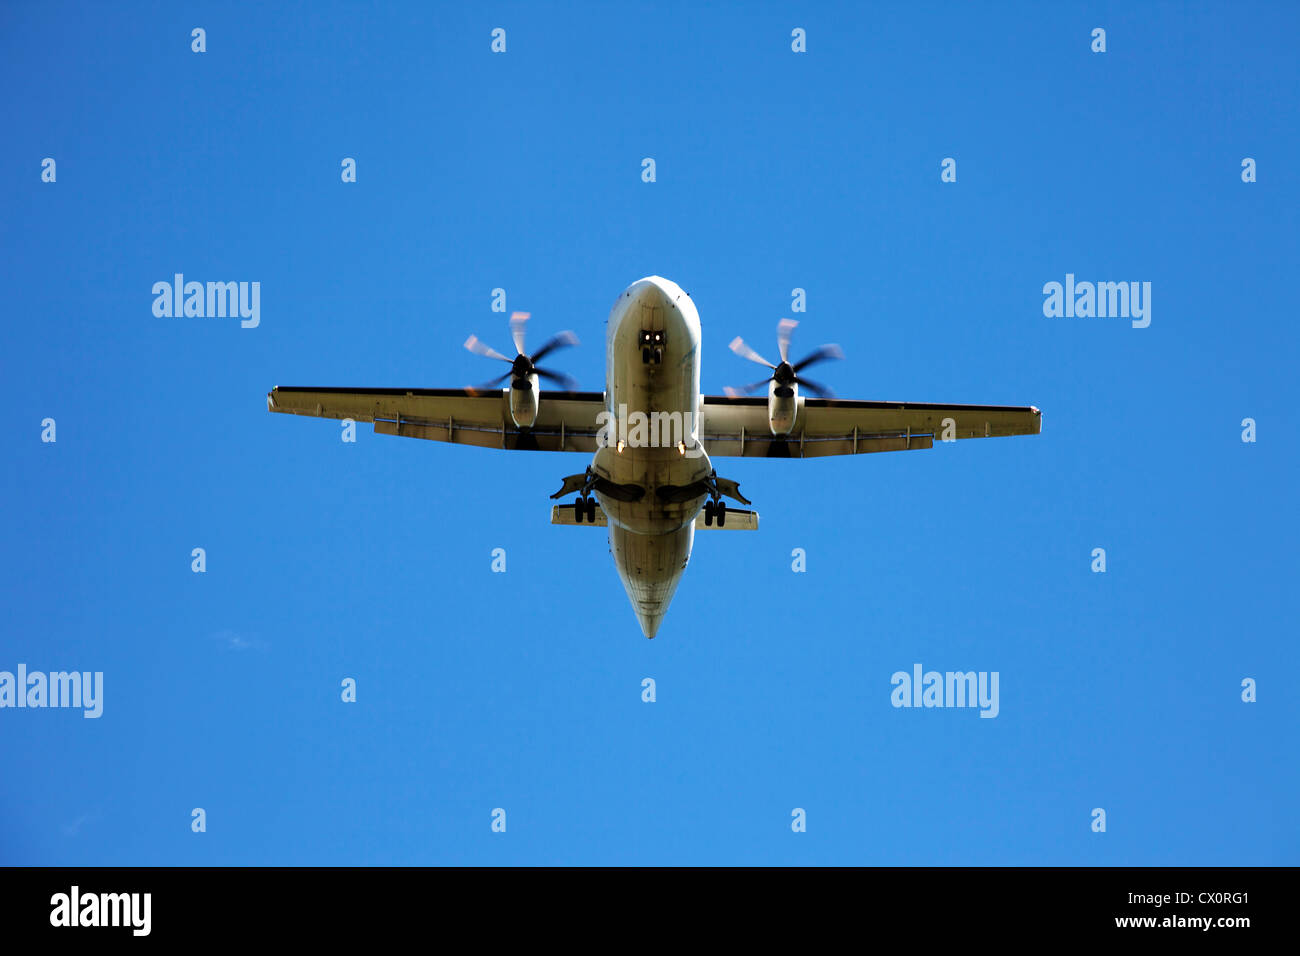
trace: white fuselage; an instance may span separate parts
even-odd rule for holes
[[[702,492],[685,500],[665,500],[660,490],[687,486],[711,475],[712,465],[699,443],[700,385],[700,321],[690,297],[673,282],[656,276],[638,280],[624,291],[613,306],[608,321],[606,402],[610,420],[609,443],[596,452],[591,469],[600,477],[622,486],[637,486],[645,491],[636,501],[619,501],[597,488],[595,492],[608,521],[611,553],[645,636],[654,638],[691,555],[695,520],[708,495]]]

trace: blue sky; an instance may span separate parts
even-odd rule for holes
[[[0,8],[2,279],[4,549],[0,549],[0,669],[104,671],[104,713],[0,709],[0,864],[1293,864],[1298,862],[1295,562],[1297,142],[1296,8],[1288,4],[752,4],[70,5],[23,3]],[[532,314],[535,337],[571,327],[585,342],[560,362],[587,389],[601,388],[605,315],[623,287],[649,273],[679,281],[700,308],[706,392],[758,377],[725,346],[737,334],[766,352],[796,287],[808,290],[794,351],[834,340],[848,357],[819,376],[850,398],[1039,405],[1043,434],[844,459],[720,461],[763,515],[758,534],[703,534],[658,638],[642,638],[599,531],[550,526],[548,496],[581,456],[507,453],[373,435],[342,444],[337,423],[266,414],[272,385],[459,387],[496,372],[460,346],[470,332],[508,348],[491,289]],[[261,324],[153,316],[151,286],[174,275],[261,282]],[[1000,714],[890,707],[891,674],[924,668],[999,672]],[[1065,278],[1152,282],[1152,323],[1044,317],[1042,286]],[[341,158],[357,159],[358,182],[340,182]],[[942,158],[957,160],[957,183],[939,182]],[[489,51],[492,28],[507,30],[507,53]],[[358,681],[357,703],[340,702],[342,678]],[[1258,161],[1258,182],[1241,182],[1242,157]],[[192,548],[206,548],[207,573],[190,572]],[[192,808],[206,809],[207,833],[190,832]],[[495,547],[507,549],[507,573],[489,571]],[[1089,571],[1095,547],[1107,549],[1107,573]],[[41,183],[42,158],[57,160],[57,182]],[[206,29],[207,52],[191,52],[191,28]],[[790,51],[793,28],[807,30],[807,53]],[[642,678],[657,680],[657,702],[641,702]],[[507,810],[507,833],[490,832],[495,807]],[[642,158],[656,159],[657,182],[641,182]],[[807,573],[791,572],[792,549],[806,549]],[[807,833],[791,832],[794,807],[807,810]],[[1258,702],[1240,700],[1245,677],[1258,681]]]

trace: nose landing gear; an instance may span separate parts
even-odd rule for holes
[[[661,364],[663,359],[663,349],[666,344],[664,332],[643,329],[639,334],[638,343],[641,347],[641,355],[643,364]]]

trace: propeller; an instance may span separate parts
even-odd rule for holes
[[[488,389],[499,385],[508,379],[515,381],[526,381],[528,376],[535,373],[541,378],[555,383],[565,390],[571,390],[576,387],[576,380],[564,373],[540,368],[537,363],[556,350],[579,344],[576,335],[570,331],[564,331],[552,337],[543,346],[530,356],[525,350],[526,324],[531,314],[524,312],[514,312],[510,320],[511,336],[517,352],[517,356],[512,359],[490,347],[473,335],[465,341],[465,348],[477,355],[508,362],[512,368],[493,381],[483,384],[479,388]]]
[[[832,390],[801,375],[802,370],[825,360],[843,358],[843,351],[836,345],[823,345],[793,365],[789,360],[789,349],[792,332],[798,323],[788,319],[781,319],[778,325],[778,348],[781,361],[779,365],[771,363],[737,337],[730,343],[730,349],[739,356],[773,370],[773,375],[738,389],[727,387],[726,393],[733,397],[743,394],[750,394],[774,380],[778,386],[788,387],[797,383],[819,398],[834,398]]]

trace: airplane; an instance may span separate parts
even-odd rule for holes
[[[931,448],[934,440],[1040,434],[1042,413],[1034,406],[949,405],[840,400],[801,373],[814,363],[841,356],[836,346],[824,346],[794,364],[787,355],[794,323],[783,319],[778,328],[779,364],[770,363],[737,337],[731,350],[772,370],[767,378],[722,396],[700,394],[701,324],[692,298],[672,281],[653,275],[632,283],[618,296],[607,321],[605,390],[601,392],[575,391],[572,378],[537,365],[556,350],[577,343],[572,333],[560,333],[530,356],[525,349],[526,313],[514,313],[510,323],[517,355],[510,359],[471,336],[464,345],[477,354],[510,363],[510,370],[490,385],[463,389],[276,387],[267,396],[268,411],[371,423],[376,433],[503,449],[584,453],[593,456],[584,473],[567,476],[553,499],[575,494],[574,503],[552,506],[552,524],[608,528],[610,551],[645,638],[655,638],[691,555],[696,530],[757,530],[758,514],[726,505],[726,498],[748,506],[736,481],[716,475],[714,458],[803,458]],[[564,386],[543,396],[539,385],[543,379]],[[766,385],[767,397],[749,395]]]

